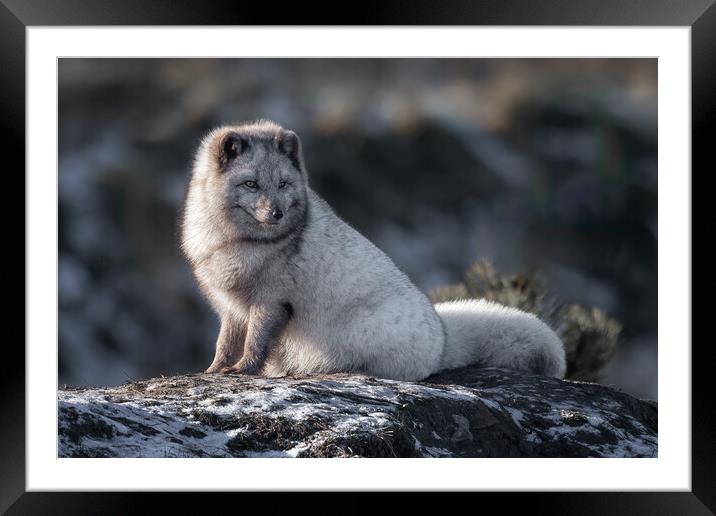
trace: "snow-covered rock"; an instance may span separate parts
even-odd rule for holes
[[[421,383],[400,382],[346,374],[296,378],[269,379],[236,375],[191,375],[150,379],[111,388],[78,389],[67,387],[59,391],[59,457],[556,457],[655,457],[657,453],[657,404],[639,399],[597,384],[564,381],[494,368],[469,367],[436,375]]]

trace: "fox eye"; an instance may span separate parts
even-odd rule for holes
[[[254,181],[250,180],[243,183],[245,186],[251,189],[256,189],[258,188],[258,184]]]
[[[280,181],[278,187],[280,189],[284,188],[287,184],[287,182],[285,181]]]

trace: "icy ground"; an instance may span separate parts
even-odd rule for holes
[[[657,453],[657,405],[596,384],[563,381],[493,368],[470,367],[442,374],[420,383],[399,382],[354,375],[331,375],[299,379],[295,378],[268,379],[233,375],[192,375],[151,379],[103,389],[64,389],[59,391],[59,457],[501,457],[655,457]]]

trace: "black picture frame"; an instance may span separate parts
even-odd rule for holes
[[[334,8],[307,7],[303,2],[278,7],[272,3],[237,5],[236,1],[146,0],[0,0],[0,68],[3,76],[0,99],[0,140],[6,165],[6,181],[14,176],[25,193],[24,176],[10,171],[25,168],[25,30],[28,26],[137,25],[464,25],[526,25],[691,26],[692,116],[692,182],[695,170],[703,174],[716,169],[709,129],[713,129],[716,107],[716,0],[599,0],[480,0],[388,2],[363,2],[358,6],[335,4]],[[505,511],[528,502],[531,511],[543,509],[551,514],[712,514],[716,509],[716,440],[714,436],[716,417],[711,396],[707,340],[692,345],[692,490],[688,492],[533,493],[498,495],[501,509]],[[7,329],[0,401],[3,410],[0,445],[0,511],[8,510],[8,514],[74,514],[131,513],[148,503],[135,493],[25,493],[25,354],[19,346],[12,348],[15,332]],[[273,511],[283,503],[295,505],[297,493],[287,500],[272,495]],[[5,220],[17,220],[17,211],[4,202]],[[353,494],[357,501],[345,506],[370,509]],[[172,497],[189,510],[185,495]],[[218,493],[207,493],[218,508]],[[23,246],[22,263],[24,272],[27,257]],[[20,253],[5,253],[20,262]],[[19,309],[21,302],[11,303]]]

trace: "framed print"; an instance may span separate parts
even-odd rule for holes
[[[56,2],[2,0],[3,146],[25,171],[25,345],[6,375],[2,508],[10,513],[45,513],[59,500],[76,511],[101,511],[137,499],[136,491],[550,491],[522,495],[550,512],[714,511],[713,410],[707,396],[704,345],[692,342],[692,170],[714,168],[706,134],[714,111],[716,6],[705,0],[674,8],[669,2],[529,2],[414,4],[408,12],[383,3],[365,11],[359,24],[330,14],[318,24],[306,9],[245,9],[226,3],[154,3]]]

